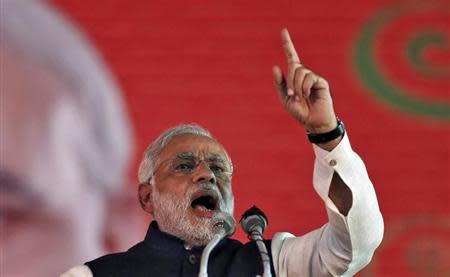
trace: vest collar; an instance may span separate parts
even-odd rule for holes
[[[160,230],[156,221],[152,221],[149,227],[144,241],[146,245],[150,248],[164,253],[177,254],[185,253],[186,251],[199,252],[201,253],[204,247],[194,247],[191,249],[185,246],[185,242],[179,238],[167,233],[160,231]]]

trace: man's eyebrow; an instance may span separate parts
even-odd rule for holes
[[[211,153],[206,157],[206,160],[211,161],[218,161],[225,162],[228,160],[219,154]],[[178,158],[190,159],[193,158],[199,158],[192,152],[180,152],[176,154],[177,159]]]
[[[209,154],[207,158],[207,160],[214,161],[219,161],[224,162],[228,161],[222,156],[217,154]]]
[[[195,154],[192,152],[180,152],[176,154],[176,157],[179,158],[196,158]]]

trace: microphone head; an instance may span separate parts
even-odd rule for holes
[[[268,225],[268,221],[266,216],[260,209],[255,206],[253,206],[245,212],[242,216],[240,220],[241,226],[245,233],[250,234],[254,231],[255,231],[259,232],[262,236],[262,234],[267,227]]]
[[[215,218],[213,222],[213,228],[215,233],[218,233],[224,231],[226,236],[230,236],[233,235],[236,230],[236,222],[234,218],[230,214],[221,212]]]

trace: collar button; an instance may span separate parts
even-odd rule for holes
[[[191,254],[188,256],[188,260],[190,264],[194,265],[196,263],[197,259],[197,258],[194,254]]]

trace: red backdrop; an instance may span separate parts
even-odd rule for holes
[[[234,187],[237,204],[237,216],[254,203],[266,212],[270,222],[267,238],[279,231],[288,231],[299,235],[326,223],[324,207],[311,186],[313,154],[303,129],[282,109],[272,84],[271,67],[275,64],[285,65],[279,37],[279,30],[285,26],[289,29],[303,63],[327,78],[332,88],[337,114],[345,122],[354,148],[364,159],[377,192],[386,227],[385,238],[372,263],[360,276],[450,276],[450,212],[449,198],[450,186],[450,89],[450,1],[428,1],[426,5],[412,1],[183,1],[99,1],[56,0],[51,1],[80,26],[99,49],[117,77],[123,89],[136,136],[135,161],[130,177],[136,180],[135,174],[142,150],[163,130],[179,123],[196,122],[212,131],[230,153],[235,164]],[[245,240],[240,230],[235,238]]]

